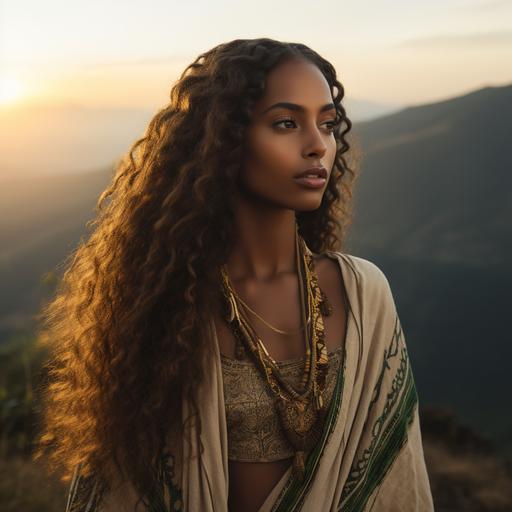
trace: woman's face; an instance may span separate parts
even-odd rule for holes
[[[332,130],[336,114],[329,86],[321,72],[314,64],[298,59],[294,59],[281,64],[267,75],[266,93],[255,106],[251,123],[248,129],[247,151],[242,180],[243,191],[254,199],[271,206],[299,211],[308,211],[317,209],[320,205],[329,179],[336,152],[336,141]],[[309,168],[324,166],[327,172],[327,180],[318,188],[309,188],[294,177]],[[294,105],[282,106],[273,106],[283,102]]]

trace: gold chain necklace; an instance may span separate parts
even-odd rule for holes
[[[269,323],[263,318],[246,303],[234,289],[232,289],[233,294],[237,300],[260,320],[272,330],[277,333],[287,335],[295,335],[300,333],[310,324],[311,320],[311,316],[309,313],[306,323],[303,323],[301,327],[297,330],[293,331],[287,331],[281,330],[273,326]],[[297,245],[296,248],[296,260],[297,268],[299,268],[300,262],[300,256]]]
[[[333,311],[329,304],[323,310],[321,306],[325,297],[319,288],[311,252],[300,235],[296,223],[296,251],[301,256],[297,270],[300,284],[299,288],[301,296],[301,314],[304,325],[310,327],[305,337],[306,355],[300,390],[296,390],[282,378],[277,362],[270,356],[263,343],[252,326],[243,310],[238,307],[237,299],[224,266],[222,268],[223,290],[227,306],[226,318],[239,344],[243,344],[252,357],[256,365],[263,374],[274,396],[274,403],[287,439],[294,448],[293,475],[301,480],[305,473],[305,454],[318,442],[323,429],[326,413],[322,396],[324,390],[328,365],[328,356],[325,344],[325,334],[322,316],[324,311]],[[313,321],[308,323],[306,319],[306,309]]]

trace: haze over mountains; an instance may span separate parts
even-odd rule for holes
[[[360,255],[377,263],[387,275],[392,287],[413,363],[421,404],[444,404],[455,409],[461,418],[491,437],[512,454],[512,412],[510,396],[510,362],[512,358],[512,337],[508,321],[511,305],[512,271],[512,155],[510,150],[512,127],[512,85],[501,87],[487,87],[453,99],[403,110],[368,123],[359,123],[355,128],[364,151],[364,161],[356,195],[356,209],[351,241],[346,252]]]
[[[2,157],[2,170],[0,180],[15,174],[45,175],[50,174],[76,174],[111,165],[119,156],[127,150],[130,143],[142,135],[145,126],[153,113],[142,109],[122,108],[94,108],[71,104],[37,104],[8,109],[0,109],[0,124],[7,128],[0,139],[0,153]]]
[[[129,145],[142,135],[148,122],[156,112],[138,108],[124,108],[86,107],[74,104],[31,104],[8,108],[0,108],[0,126],[4,127],[0,141],[1,166],[0,173],[0,181],[16,173],[43,174],[66,173],[64,174],[87,172],[110,165],[123,153],[128,149]],[[356,121],[370,119],[389,112],[398,110],[401,106],[358,100],[348,98],[345,105],[350,118]]]
[[[355,220],[345,252],[371,260],[384,271],[391,285],[408,346],[421,404],[444,404],[455,409],[461,418],[508,449],[512,446],[512,412],[508,390],[509,365],[512,358],[512,338],[507,322],[510,306],[512,239],[512,156],[510,151],[512,126],[512,85],[501,87],[488,87],[445,101],[409,108],[369,121],[354,122],[352,136],[358,139],[363,151],[362,169],[355,193]],[[37,169],[29,176],[14,177],[7,172],[1,180],[0,194],[0,341],[20,329],[29,328],[30,318],[49,289],[40,279],[44,273],[53,270],[85,233],[85,222],[94,217],[93,208],[98,196],[110,180],[109,162],[97,161],[91,167],[95,172],[55,176],[40,176]],[[127,121],[124,126],[106,118],[96,133],[119,154],[128,149],[127,135],[139,129]],[[57,129],[47,135],[58,145],[61,135]]]
[[[386,255],[418,261],[428,260],[443,263],[461,263],[478,267],[490,265],[509,266],[512,250],[512,240],[510,236],[512,168],[511,138],[512,110],[512,86],[502,87],[489,87],[446,101],[405,109],[370,122],[358,123],[355,127],[363,148],[365,160],[357,198],[358,207],[354,232],[360,249],[366,251],[385,247]]]

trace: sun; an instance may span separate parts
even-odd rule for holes
[[[4,76],[0,78],[0,105],[6,105],[11,104],[16,102],[23,96],[24,92],[24,88],[18,79],[13,76]]]

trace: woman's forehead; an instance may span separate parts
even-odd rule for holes
[[[316,111],[322,106],[332,101],[332,97],[329,85],[325,78],[319,69],[312,63],[294,60],[285,62],[269,72],[267,76],[264,96],[259,100],[255,110],[258,114],[263,115],[271,107],[275,104],[283,102],[296,104],[302,106],[307,110]]]

